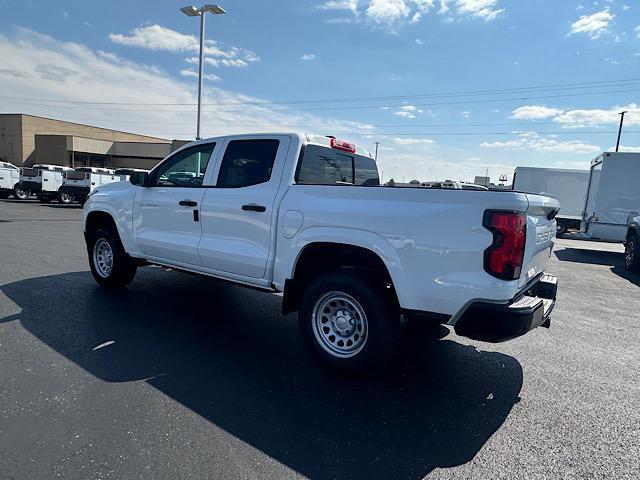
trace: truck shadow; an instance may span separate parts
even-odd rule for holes
[[[616,252],[575,248],[565,248],[553,251],[560,261],[591,264],[595,265],[612,266],[611,271],[616,275],[636,285],[640,286],[640,274],[633,273],[627,270],[625,266],[624,254],[620,252]]]
[[[96,377],[109,382],[126,382],[144,379],[151,385],[234,436],[309,478],[421,478],[435,468],[456,466],[470,461],[505,420],[518,401],[523,379],[522,366],[512,357],[440,339],[442,329],[408,340],[393,371],[368,380],[348,380],[328,374],[311,359],[300,339],[295,319],[280,315],[280,298],[215,281],[155,268],[142,269],[128,290],[113,293],[96,287],[88,271],[29,279],[2,286],[3,293],[23,310],[19,313],[0,320],[0,322],[17,321],[40,340]]]

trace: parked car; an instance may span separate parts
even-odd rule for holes
[[[97,283],[108,288],[123,287],[134,279],[138,266],[154,264],[214,277],[269,292],[283,292],[283,313],[297,311],[302,334],[314,354],[327,365],[343,372],[360,371],[371,372],[385,365],[396,348],[401,315],[413,321],[431,321],[452,325],[460,336],[495,342],[514,338],[542,325],[548,328],[556,294],[557,279],[545,272],[555,237],[555,216],[560,206],[556,199],[517,192],[381,187],[376,164],[369,153],[353,144],[332,138],[297,134],[229,135],[197,141],[176,150],[147,174],[132,174],[130,182],[109,183],[92,191],[83,210],[83,224],[91,271]]]
[[[629,216],[627,222],[627,230],[626,239],[624,243],[625,247],[625,265],[627,269],[633,272],[640,273],[640,212],[632,212]]]
[[[63,173],[63,182],[59,189],[60,196],[69,196],[83,205],[87,197],[91,191],[101,185],[122,180],[121,175],[116,175],[114,171],[106,168],[90,167],[78,167],[71,171]]]
[[[60,195],[58,190],[62,184],[63,176],[63,172],[73,171],[72,168],[58,165],[42,164],[37,164],[30,167],[23,167],[20,171],[20,181],[15,191],[15,198],[24,199],[28,198],[32,194],[36,196],[40,202],[47,203],[55,199],[62,203],[68,203],[72,200],[67,197]]]
[[[20,172],[18,167],[8,162],[0,162],[0,198],[7,198],[11,195],[15,195],[15,191],[20,179]]]

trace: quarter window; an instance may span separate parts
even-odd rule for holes
[[[328,148],[315,145],[306,145],[296,177],[296,183],[322,185],[348,185],[379,186],[379,179],[376,165],[374,160],[360,155],[347,155]]]
[[[213,150],[215,147],[215,143],[207,143],[209,144],[200,145],[181,151],[168,159],[155,170],[152,175],[151,185],[155,186],[170,187],[198,187],[202,186],[204,175]]]
[[[268,182],[271,176],[280,140],[270,139],[262,140],[238,140],[229,142],[221,165],[217,183],[217,187],[236,188],[249,186]]]

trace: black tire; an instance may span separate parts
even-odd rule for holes
[[[78,203],[83,207],[87,200],[87,197],[78,197],[77,199]]]
[[[14,198],[20,200],[25,200],[29,198],[30,192],[27,191],[22,189],[19,185],[15,185],[13,194]]]
[[[567,227],[566,223],[557,220],[557,224],[556,237],[560,238],[564,236],[567,232]]]
[[[87,246],[90,268],[94,278],[99,285],[106,288],[122,288],[129,284],[134,278],[137,270],[137,266],[131,257],[126,253],[118,235],[113,227],[103,227],[97,228],[88,234],[87,239]],[[96,249],[104,242],[108,243],[111,253],[111,268],[105,269],[104,264],[96,265],[96,261],[100,262]]]
[[[73,202],[75,197],[71,194],[67,193],[58,193],[58,195],[57,199],[59,203],[64,204],[69,204]]]
[[[633,234],[628,239],[625,245],[625,265],[628,270],[636,273],[640,273],[640,243],[639,239],[637,235]]]
[[[299,312],[299,325],[305,341],[316,358],[323,364],[339,374],[351,375],[355,374],[370,376],[388,365],[396,350],[400,331],[400,314],[390,294],[382,282],[376,283],[357,273],[332,272],[321,275],[309,284],[302,296]],[[323,315],[330,307],[325,302],[331,303],[331,298],[341,298],[349,303],[343,303],[345,310],[327,314],[329,318]],[[344,335],[337,333],[337,319],[352,330],[343,331]],[[341,349],[354,348],[362,341],[358,351],[352,351],[347,357],[340,353]],[[359,307],[364,314],[364,325],[360,325],[362,319],[357,313]],[[334,308],[342,308],[338,299]],[[327,306],[321,314],[317,309],[322,309],[323,304]],[[358,336],[357,331],[364,332],[364,336]],[[353,345],[348,346],[349,339]],[[331,296],[338,293],[339,297]],[[342,340],[342,347],[338,346]],[[336,351],[330,352],[333,347]],[[325,331],[321,332],[320,327]]]

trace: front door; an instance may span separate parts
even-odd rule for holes
[[[166,159],[150,173],[149,186],[139,188],[134,199],[134,227],[136,242],[140,251],[145,257],[188,265],[201,265],[198,254],[198,245],[201,235],[201,225],[198,218],[199,210],[205,190],[201,185],[216,143],[206,143],[182,150]]]
[[[241,276],[260,279],[264,277],[270,250],[272,231],[275,220],[274,203],[280,187],[282,172],[291,140],[288,136],[266,135],[228,141],[220,166],[215,187],[206,189],[202,203],[201,213],[202,221],[202,236],[199,248],[200,258],[204,266],[219,271]]]

